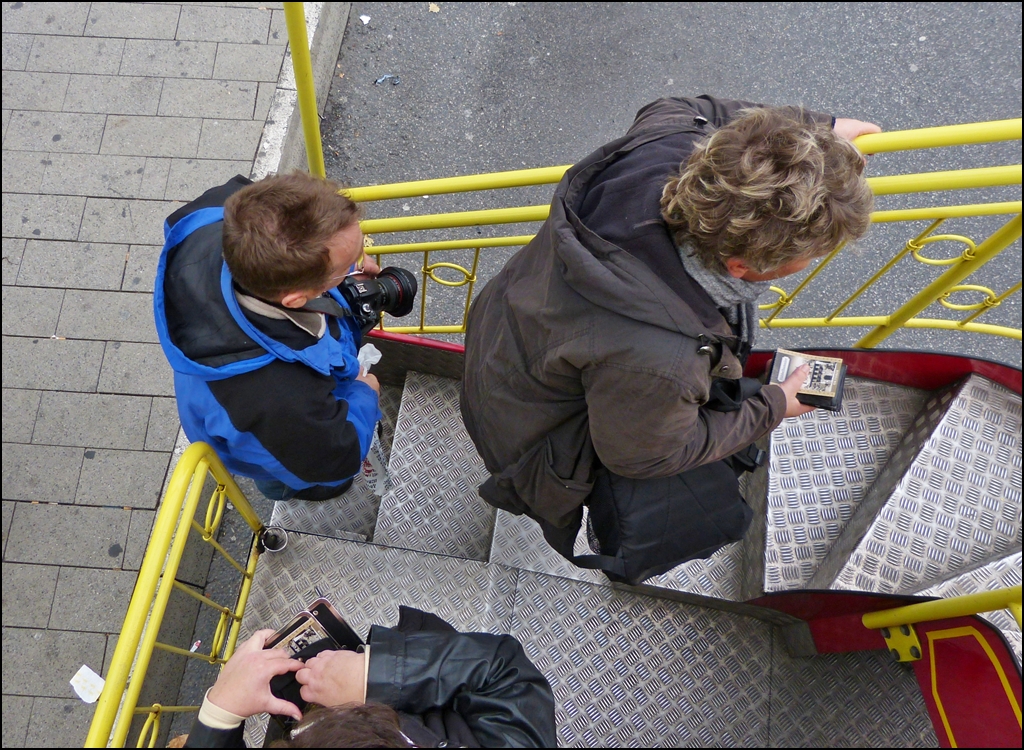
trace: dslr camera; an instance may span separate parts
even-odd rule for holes
[[[396,317],[403,317],[412,310],[418,287],[416,277],[409,271],[399,267],[386,267],[375,278],[361,272],[347,276],[337,288],[348,304],[363,334],[367,332],[379,323],[384,312]]]

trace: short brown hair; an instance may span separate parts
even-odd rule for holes
[[[758,108],[743,111],[737,118],[697,144],[680,175],[669,180],[662,193],[661,212],[678,245],[691,244],[702,263],[711,270],[724,271],[726,259],[737,257],[759,273],[771,272],[795,260],[823,256],[844,242],[861,237],[868,229],[874,198],[863,174],[864,160],[853,144],[836,135],[828,124],[812,122],[803,112],[789,108]]]
[[[334,234],[358,220],[360,208],[346,196],[339,194],[339,185],[301,172],[286,175],[271,176],[247,186],[230,196],[224,204],[223,249],[224,258],[235,281],[245,290],[257,296],[273,300],[291,292],[308,290],[324,285],[330,276],[331,264],[326,244]]]
[[[393,708],[379,704],[348,704],[332,707],[318,707],[308,712],[300,722],[292,729],[290,738],[274,742],[273,747],[328,748],[408,748],[412,746],[400,729],[399,716]]]

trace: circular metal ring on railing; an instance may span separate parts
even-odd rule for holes
[[[227,501],[227,494],[226,485],[219,483],[211,495],[207,508],[207,512],[204,526],[202,536],[203,541],[210,542],[215,536],[221,522]]]
[[[451,287],[459,287],[476,281],[475,275],[470,271],[457,264],[446,262],[438,262],[425,267],[424,270],[431,279],[440,284]],[[457,281],[451,281],[441,278],[435,274],[435,269],[443,268],[455,270],[463,274],[464,279]]]
[[[980,285],[966,284],[952,287],[940,296],[938,301],[945,307],[952,310],[961,311],[971,311],[998,306],[1000,303],[996,295],[992,290]],[[978,292],[987,296],[982,301],[974,304],[956,304],[948,301],[948,296],[956,292]]]
[[[964,236],[948,234],[950,235],[936,235],[908,242],[907,246],[912,252],[914,258],[920,262],[929,265],[946,266],[973,259],[976,248],[974,241]],[[921,254],[924,245],[941,241],[951,241],[960,242],[967,247],[959,256],[948,259],[939,259],[929,258]]]
[[[222,660],[218,656],[221,652],[227,639],[229,626],[230,614],[221,611],[211,644],[211,651],[209,661],[212,665],[220,662]]]
[[[779,295],[778,299],[775,301],[770,303],[758,305],[758,310],[766,311],[780,309],[791,304],[792,300],[786,291],[776,286],[770,286],[769,290]]]
[[[137,741],[138,747],[155,747],[157,736],[160,730],[160,719],[163,707],[158,703],[154,703],[147,712],[148,714],[141,730]]]

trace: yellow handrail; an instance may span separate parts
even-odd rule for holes
[[[215,536],[223,508],[213,505],[230,501],[253,531],[258,533],[263,526],[257,514],[211,447],[204,443],[193,443],[183,454],[176,465],[156,519],[133,593],[85,743],[89,747],[104,747],[109,743],[123,747],[133,717],[164,614],[200,500],[207,474],[212,475],[217,485],[210,499],[206,526],[202,528],[201,538]],[[222,661],[229,657],[235,646],[257,556],[250,553],[246,574],[235,609],[231,629],[226,640],[221,638],[225,650],[215,661]],[[157,712],[171,710],[167,707],[157,707]],[[215,649],[210,656],[218,657]]]
[[[1007,166],[993,167],[878,177],[869,177],[867,181],[875,195],[886,195],[992,187],[1022,184],[1022,165]]]
[[[976,614],[1010,608],[1013,612],[1019,628],[1021,624],[1020,611],[1022,596],[1022,586],[1019,585],[1012,587],[949,598],[913,604],[864,614],[861,621],[868,629],[894,628],[899,626]]]
[[[867,154],[986,143],[1002,141],[1017,140],[1022,139],[1022,118],[1005,120],[937,127],[863,135],[855,139],[854,143],[862,153]]]
[[[393,218],[362,220],[360,225],[365,234],[373,234],[431,229],[542,221],[546,219],[550,209],[549,205],[540,205],[509,208],[397,217]]]
[[[965,257],[916,294],[905,304],[889,317],[885,324],[879,326],[855,344],[855,348],[872,348],[938,299],[952,287],[958,284],[1021,236],[1022,226],[1021,215],[1017,215],[975,249],[970,257]]]
[[[287,2],[283,3],[298,100],[309,169],[311,174],[325,179],[326,175],[319,122],[319,110],[317,104],[303,2]]]
[[[343,191],[352,201],[360,202],[455,193],[463,192],[550,184],[559,182],[564,173],[571,165],[559,166],[470,175],[465,176],[414,181],[373,186],[347,188]]]

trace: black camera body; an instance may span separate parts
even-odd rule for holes
[[[415,276],[408,270],[397,267],[386,267],[375,277],[360,273],[347,276],[337,288],[349,306],[353,316],[358,323],[363,334],[378,325],[384,312],[396,317],[403,317],[412,311],[418,286]]]

